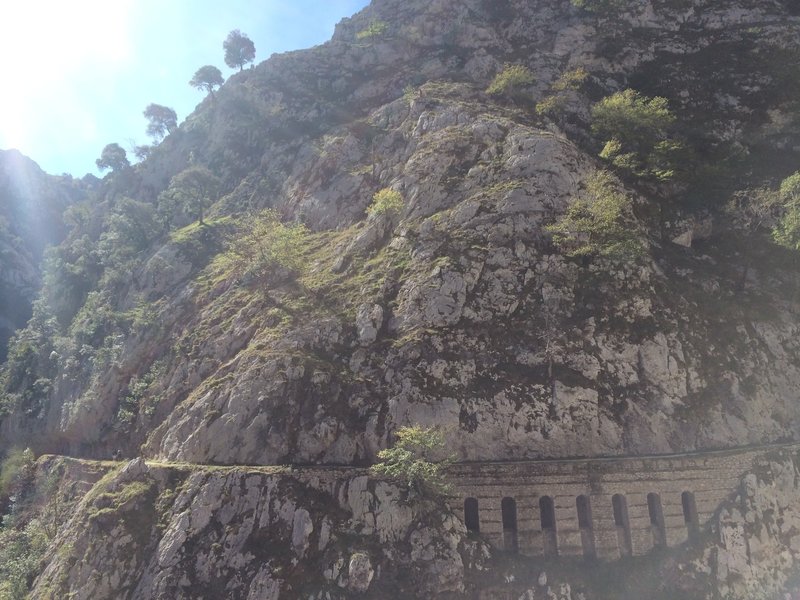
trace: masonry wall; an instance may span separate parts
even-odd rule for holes
[[[473,498],[478,500],[478,522],[481,535],[498,548],[508,547],[510,538],[514,537],[520,553],[531,556],[544,556],[548,547],[552,556],[557,542],[557,555],[579,556],[594,551],[599,558],[612,560],[629,553],[643,555],[660,543],[672,546],[686,542],[692,529],[700,529],[710,520],[720,503],[736,491],[743,474],[752,468],[758,459],[773,448],[754,450],[737,450],[678,456],[499,463],[459,464],[451,468],[455,490],[449,501],[455,511],[464,516],[464,499]],[[557,530],[549,543],[541,521],[540,500],[545,495],[553,499]],[[512,498],[516,505],[516,532],[504,530],[501,506],[503,498]],[[629,528],[615,524],[612,497],[616,494],[623,495],[627,504]],[[580,531],[576,499],[582,495],[588,496],[591,512],[591,528]],[[648,504],[648,494],[658,494],[663,515],[663,528],[658,518],[652,519]],[[686,515],[682,497],[685,491],[693,498]],[[782,447],[798,449],[800,444]],[[692,510],[696,505],[696,520]]]

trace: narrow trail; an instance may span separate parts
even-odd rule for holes
[[[783,450],[800,450],[800,442],[785,442],[705,450],[662,454],[632,455],[617,455],[586,457],[546,458],[477,461],[460,461],[452,464],[453,468],[488,466],[538,465],[608,464],[615,463],[628,463],[636,461],[671,461],[683,459],[698,459],[723,457]],[[229,464],[199,463],[176,461],[164,461],[144,458],[148,466],[179,469],[238,470],[244,469],[248,470],[281,472],[297,470],[322,470],[359,472],[367,470],[369,466],[360,466],[341,464],[292,463],[270,465],[248,464],[241,463]],[[63,458],[88,464],[115,466],[129,463],[131,458],[114,460],[110,459],[90,459],[77,456],[49,454],[41,457]]]

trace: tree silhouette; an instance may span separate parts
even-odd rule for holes
[[[110,168],[113,172],[118,172],[130,167],[126,152],[118,143],[110,143],[103,148],[101,155],[96,161],[97,168],[103,171]]]
[[[189,83],[191,86],[201,90],[205,90],[213,96],[213,91],[215,87],[221,86],[224,82],[223,77],[219,69],[211,65],[205,65],[197,70]]]
[[[177,116],[175,111],[168,107],[157,104],[151,103],[146,108],[143,113],[149,122],[146,130],[147,134],[155,139],[163,138],[168,133],[172,132],[177,126]]]
[[[253,42],[245,35],[238,30],[233,30],[228,35],[226,39],[223,43],[223,48],[225,52],[224,60],[227,65],[232,68],[238,67],[241,72],[244,65],[253,61],[255,57],[255,47]]]

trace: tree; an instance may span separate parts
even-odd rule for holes
[[[204,210],[218,198],[221,184],[220,180],[206,168],[201,166],[192,166],[173,177],[167,189],[159,195],[158,202],[160,215],[168,228],[175,211],[182,210],[196,218],[202,226]]]
[[[405,426],[396,431],[396,442],[392,448],[381,450],[378,454],[379,462],[372,466],[370,470],[373,475],[386,477],[402,483],[415,495],[422,497],[448,493],[450,487],[446,481],[445,472],[446,468],[452,461],[452,457],[440,458],[446,449],[444,434],[437,428],[423,428],[419,426]]]
[[[97,255],[101,263],[106,268],[106,278],[112,270],[118,271],[122,277],[127,275],[127,268],[135,257],[142,251],[146,249],[153,240],[159,234],[159,230],[154,206],[150,203],[123,197],[115,202],[115,205],[104,221],[104,227],[105,231],[101,234],[97,244]]]
[[[189,83],[193,87],[198,89],[207,91],[213,97],[213,91],[215,87],[221,86],[224,82],[223,77],[219,69],[211,65],[205,65],[197,70]]]
[[[126,152],[118,143],[112,143],[105,146],[102,151],[100,157],[96,161],[97,168],[103,171],[110,168],[114,172],[122,171],[130,167]]]
[[[223,44],[223,48],[225,52],[224,58],[226,65],[232,68],[238,67],[241,72],[244,65],[253,61],[255,57],[255,48],[254,43],[237,29],[230,32]]]
[[[147,134],[157,140],[172,132],[177,126],[177,113],[172,109],[162,105],[151,103],[146,108],[143,113],[149,122],[146,130]]]
[[[133,151],[135,156],[139,161],[144,160],[149,157],[153,150],[153,146],[145,144],[143,145],[134,145]]]
[[[667,100],[662,97],[649,98],[631,89],[626,89],[603,99],[592,108],[592,130],[605,145],[599,156],[618,168],[638,176],[654,176],[657,180],[665,181],[673,178],[678,158],[683,149],[682,144],[670,138],[669,133],[675,118],[669,109]]]
[[[644,247],[639,228],[633,225],[631,199],[618,189],[618,183],[608,171],[596,171],[588,180],[584,196],[573,203],[562,217],[555,224],[547,226],[546,230],[552,234],[554,243],[570,257],[591,256],[603,256],[615,259],[629,260],[634,259],[643,253]]]

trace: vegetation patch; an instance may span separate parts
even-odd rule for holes
[[[619,184],[607,171],[597,171],[588,180],[584,197],[576,200],[556,223],[545,228],[553,235],[553,242],[570,257],[593,256],[601,256],[617,259],[631,260],[641,255],[645,249],[643,232],[637,228],[633,219],[631,199],[622,190]]]
[[[506,96],[512,98],[518,98],[524,89],[534,83],[535,78],[531,70],[526,66],[518,64],[506,64],[503,68],[494,78],[486,90],[486,93],[493,96]]]
[[[677,169],[681,168],[681,153],[684,148],[682,144],[669,135],[676,118],[670,110],[666,99],[661,97],[649,98],[630,88],[605,98],[592,108],[592,130],[605,145],[599,155],[619,169],[640,177],[652,177],[663,182],[674,177]]]
[[[441,496],[448,493],[451,488],[446,479],[446,468],[455,459],[443,456],[446,448],[444,434],[438,428],[425,428],[418,426],[408,426],[397,429],[395,444],[390,448],[382,450],[378,453],[378,462],[370,468],[371,475],[388,478],[400,483],[407,489],[410,495],[409,499]]]
[[[303,250],[309,232],[303,224],[284,224],[274,210],[267,210],[245,223],[241,224],[241,228],[230,240],[228,250],[218,258],[218,263],[231,275],[246,282],[266,283],[271,277],[296,277],[304,270]]]
[[[372,201],[367,210],[368,215],[372,216],[387,215],[392,215],[400,213],[404,206],[404,200],[400,192],[388,188],[384,188],[376,193],[373,197]]]

